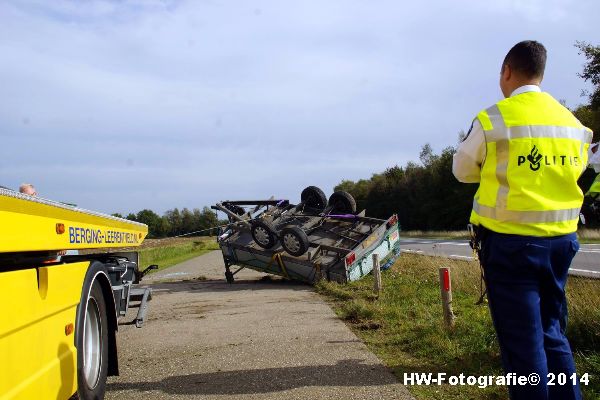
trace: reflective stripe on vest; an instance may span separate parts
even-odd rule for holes
[[[585,128],[569,113],[564,112],[549,95],[540,93],[529,93],[518,99],[510,98],[501,102],[502,111],[509,114],[511,126],[507,126],[498,103],[478,116],[484,130],[487,154],[482,171],[480,187],[474,199],[471,222],[483,225],[496,232],[537,236],[552,236],[570,233],[576,230],[583,195],[576,182],[587,163],[587,149],[592,139],[592,132]],[[550,111],[553,125],[543,125],[535,115],[531,124],[532,107],[538,107],[541,115]],[[484,166],[487,161],[496,164]]]

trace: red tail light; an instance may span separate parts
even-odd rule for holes
[[[356,254],[353,252],[349,254],[346,257],[345,262],[346,260],[346,265],[351,265],[356,259]]]
[[[394,216],[390,217],[386,225],[388,229],[397,224],[398,220],[398,219],[397,215],[392,215]]]

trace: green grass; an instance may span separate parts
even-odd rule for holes
[[[402,231],[400,236],[414,238],[439,239],[457,240],[462,239],[469,239],[469,234],[466,230],[464,231],[432,231],[415,230],[411,231]]]
[[[173,242],[157,240],[151,243],[148,247],[144,247],[138,250],[140,257],[140,265],[144,268],[153,264],[157,264],[161,270],[201,255],[213,250],[217,250],[219,247],[214,239],[205,239],[191,238],[193,239],[182,240]]]
[[[585,244],[589,244],[600,243],[600,229],[579,229],[577,233],[578,233],[578,237],[580,242]]]
[[[392,369],[401,382],[405,373],[422,372],[474,375],[497,375],[502,373],[499,351],[487,306],[475,305],[479,292],[479,266],[473,262],[443,259],[404,253],[391,269],[382,273],[384,290],[377,300],[372,291],[373,280],[370,275],[359,281],[344,285],[320,281],[316,289],[330,300],[336,312],[386,365]],[[579,374],[587,372],[592,375],[589,386],[583,386],[584,398],[598,398],[600,391],[600,281],[571,277],[567,289],[570,305],[570,316],[568,333],[574,351]],[[483,389],[470,386],[415,386],[407,387],[419,399],[505,399],[508,395],[504,387],[493,386]],[[440,295],[438,271],[439,266],[451,266],[453,285],[453,307],[456,318],[456,326],[450,332],[444,328]]]

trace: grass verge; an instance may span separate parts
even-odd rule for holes
[[[414,238],[437,239],[457,240],[462,239],[469,239],[470,237],[468,231],[433,231],[414,230],[410,231],[402,231],[400,236]]]
[[[585,244],[589,244],[600,243],[600,229],[578,229],[577,233],[580,242]]]
[[[320,281],[316,289],[330,300],[335,311],[383,362],[392,369],[402,383],[404,373],[417,372],[444,372],[450,375],[498,375],[502,373],[499,351],[488,309],[485,305],[475,305],[479,292],[479,266],[474,262],[444,259],[404,253],[391,269],[382,273],[384,290],[378,299],[372,294],[373,280],[371,276],[346,285]],[[590,385],[582,387],[585,398],[600,398],[600,288],[600,281],[570,277],[567,290],[570,316],[567,334],[571,342],[579,374],[590,373]],[[419,399],[504,399],[508,397],[505,387],[492,386],[482,389],[475,386],[442,386],[408,386],[409,390]],[[437,268],[441,266],[451,266],[453,285],[453,306],[456,317],[456,327],[451,331],[444,330]]]
[[[144,268],[153,264],[157,264],[161,270],[177,264],[219,248],[214,238],[189,238],[176,240],[154,240],[147,243],[141,248],[137,250],[140,256],[140,265]]]
[[[154,239],[146,239],[141,246],[137,247],[118,248],[104,249],[105,252],[128,251],[134,251],[139,253],[139,261],[140,271],[155,263],[159,268],[149,273],[151,274],[159,270],[164,269],[214,250],[220,249],[214,237],[193,237],[191,238],[176,238]],[[99,253],[98,249],[81,250],[79,254],[86,254]]]

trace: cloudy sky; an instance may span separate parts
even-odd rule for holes
[[[577,75],[585,61],[573,45],[577,39],[600,45],[600,2],[594,0],[423,1],[419,2],[347,0],[290,1],[278,0],[113,1],[3,0],[0,9],[0,185],[16,188],[23,182],[33,182],[43,196],[100,211],[124,213],[149,208],[161,213],[173,207],[202,207],[218,200],[281,197],[296,201],[303,186],[318,185],[328,194],[340,180],[366,178],[391,166],[418,159],[419,148],[428,141],[436,151],[456,143],[458,131],[467,130],[475,113],[500,99],[498,80],[500,64],[507,50],[519,40],[536,39],[545,44],[549,53],[544,89],[573,107],[584,101],[580,91],[588,86]]]

